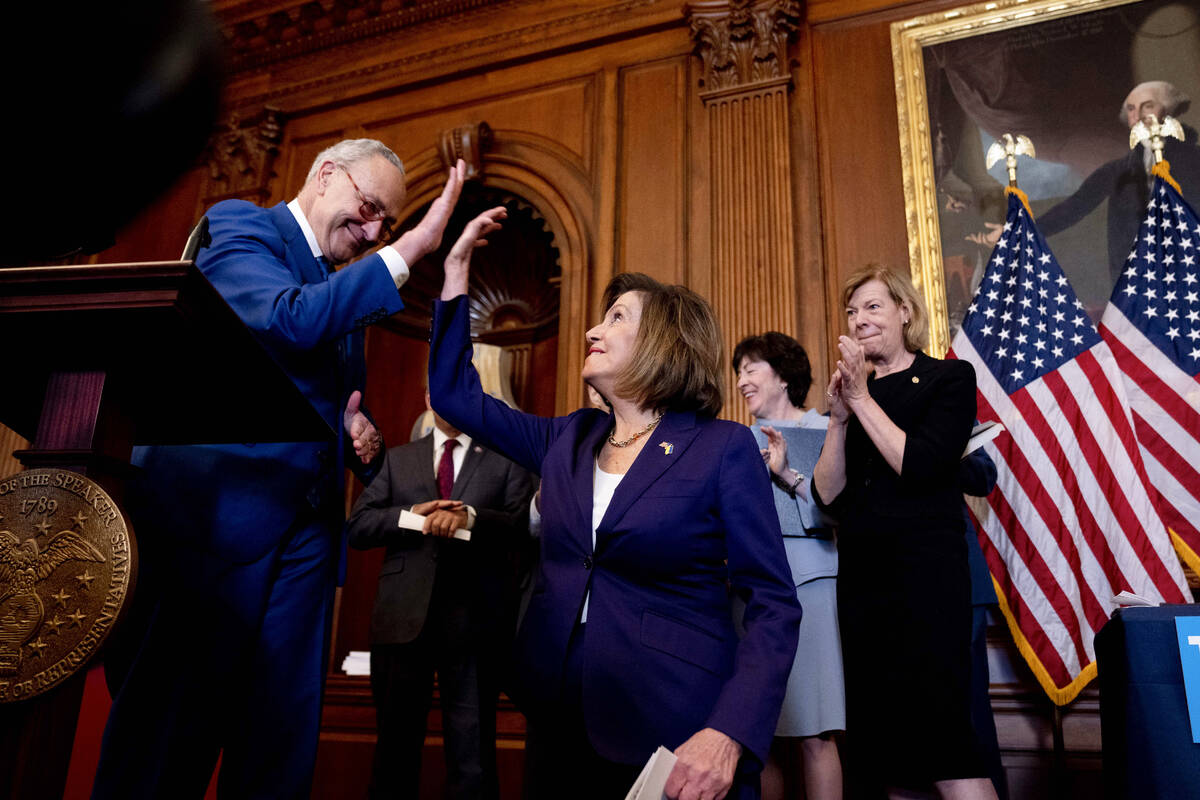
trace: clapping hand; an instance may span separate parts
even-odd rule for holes
[[[837,374],[840,378],[840,392],[841,398],[848,408],[853,408],[856,402],[868,398],[867,379],[870,372],[862,347],[856,339],[846,335],[840,335],[838,341],[838,347],[841,357],[837,362]],[[833,386],[831,380],[831,394]]]

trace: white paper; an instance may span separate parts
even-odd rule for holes
[[[405,510],[401,510],[399,518],[398,527],[418,531],[422,531],[424,526],[425,516]],[[464,528],[458,528],[453,535],[453,538],[465,541],[470,541],[471,537],[471,532]]]
[[[1153,607],[1157,604],[1148,599],[1128,591],[1122,591],[1111,599],[1115,605],[1126,607]]]
[[[987,421],[974,426],[970,438],[962,455],[964,458],[972,452],[998,437],[1005,429],[999,422],[993,421]]]
[[[370,654],[366,651],[350,651],[342,663],[342,669],[347,675],[358,676],[370,676]]]
[[[649,759],[624,800],[665,800],[664,788],[668,778],[677,760],[677,756],[671,751],[659,746]]]

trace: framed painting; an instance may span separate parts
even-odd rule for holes
[[[1200,98],[1200,4],[1182,0],[998,0],[893,23],[892,40],[911,270],[933,314],[930,351],[939,356],[946,351],[978,284],[1004,220],[1006,175],[1003,158],[988,170],[985,155],[989,145],[1007,133],[1027,135],[1033,142],[1037,158],[1019,160],[1018,184],[1028,195],[1035,218],[1091,318],[1098,320],[1138,229],[1149,186],[1147,156],[1129,147],[1130,105],[1146,110],[1141,101],[1148,96],[1183,123],[1187,139],[1167,155],[1186,196],[1200,195],[1199,107],[1193,112],[1191,98]]]

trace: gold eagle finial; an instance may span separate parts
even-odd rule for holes
[[[1174,118],[1168,115],[1160,122],[1154,114],[1148,114],[1130,129],[1130,149],[1135,148],[1139,143],[1146,142],[1154,155],[1154,164],[1163,161],[1163,152],[1165,137],[1171,136],[1183,142],[1184,136],[1181,124]]]
[[[1005,132],[998,141],[992,143],[986,154],[986,165],[988,170],[1003,157],[1008,171],[1009,186],[1017,187],[1017,156],[1024,155],[1032,158],[1036,157],[1033,144],[1029,138],[1021,134],[1014,135]]]

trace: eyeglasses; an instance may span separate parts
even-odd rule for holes
[[[366,221],[383,221],[378,239],[385,242],[391,238],[396,222],[388,217],[387,212],[365,197],[357,185],[348,169],[339,163],[337,166],[344,172],[351,184],[360,202],[359,215]]]

